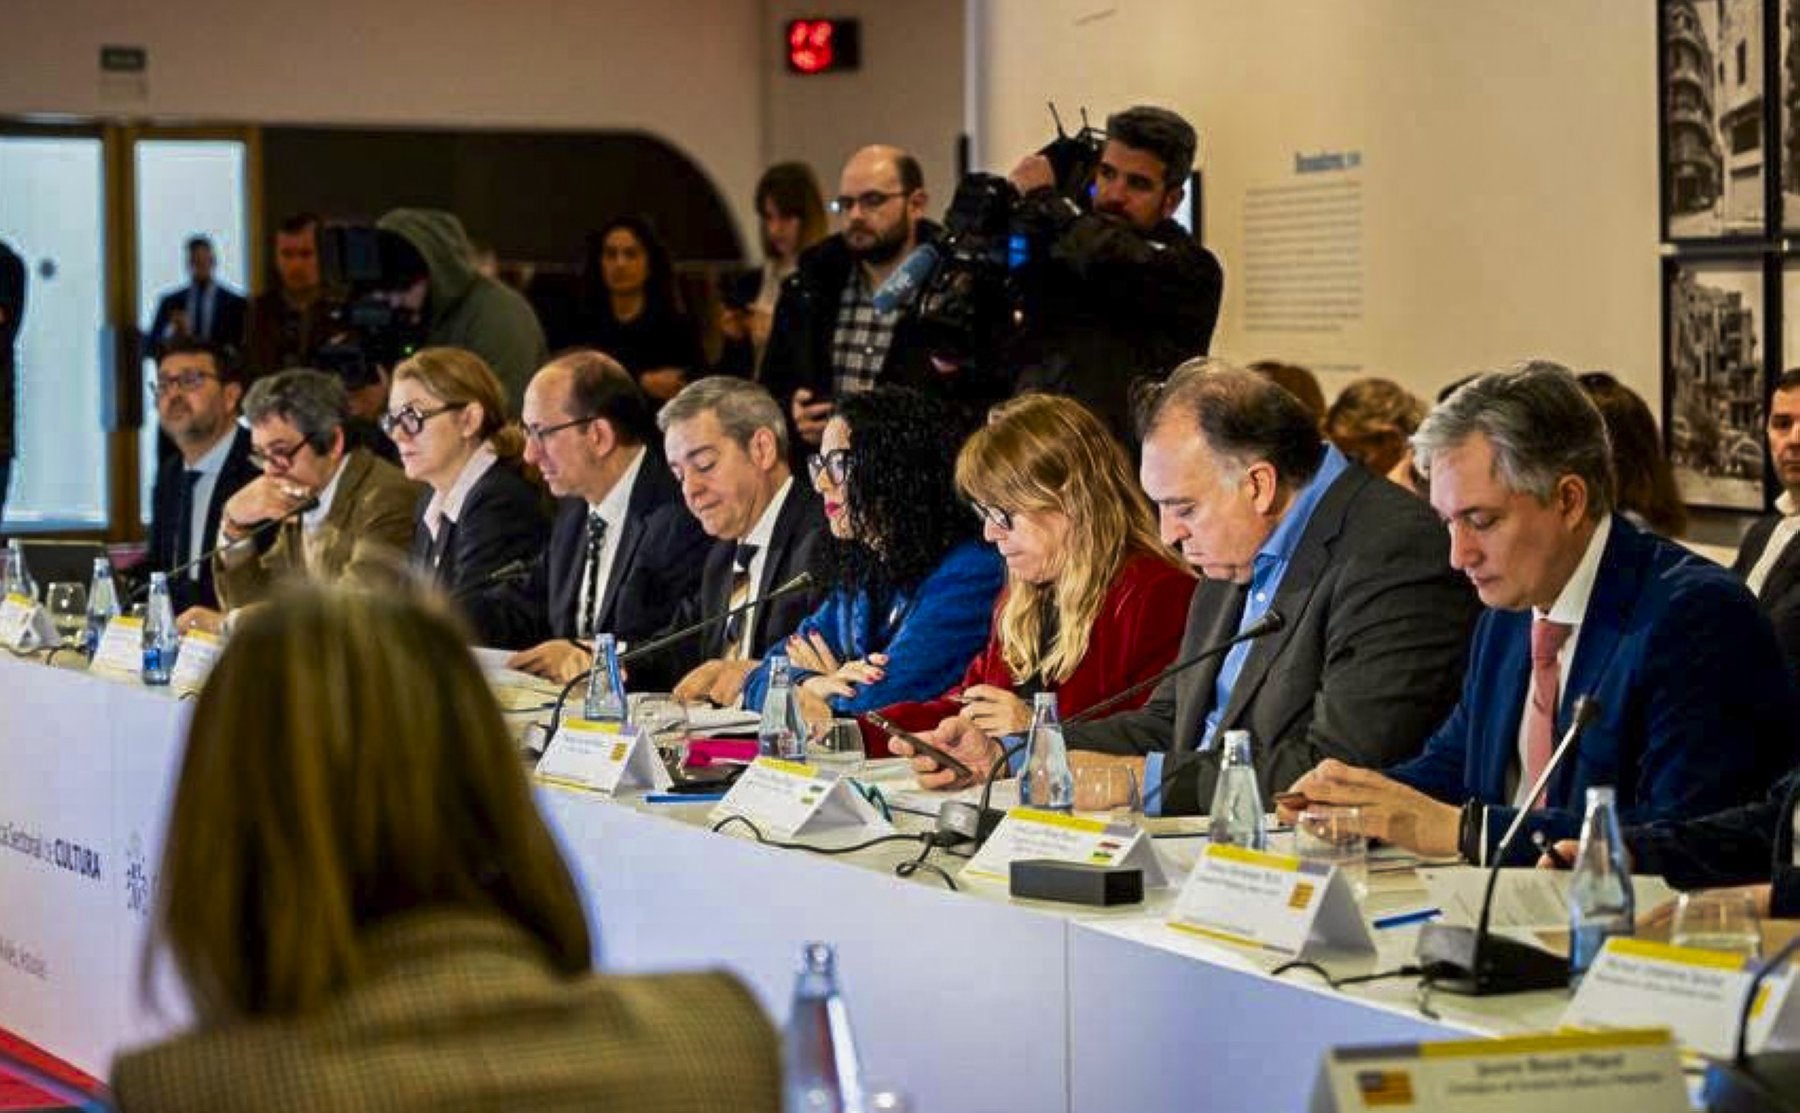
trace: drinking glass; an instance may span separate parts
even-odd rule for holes
[[[84,585],[77,582],[56,582],[49,585],[46,597],[46,608],[58,633],[64,644],[75,644],[85,629],[86,621],[87,593]]]
[[[1115,822],[1134,822],[1141,809],[1141,799],[1134,771],[1127,766],[1107,764],[1092,766],[1078,766],[1073,771],[1073,808],[1078,813]]]
[[[815,764],[835,771],[844,776],[853,776],[861,772],[866,760],[866,753],[860,725],[854,718],[834,718],[825,725],[819,736],[809,747],[809,759]]]
[[[678,775],[686,763],[690,736],[690,718],[687,704],[668,693],[634,693],[629,696],[628,708],[631,723],[648,737],[671,772]]]
[[[1353,892],[1359,902],[1366,898],[1368,891],[1368,843],[1364,830],[1361,809],[1354,805],[1304,810],[1296,819],[1294,839],[1295,855],[1304,860],[1335,866],[1350,884]]]
[[[1750,894],[1731,890],[1702,890],[1683,894],[1679,897],[1671,928],[1671,942],[1676,945],[1742,954],[1752,959],[1761,958],[1760,920],[1755,901]]]

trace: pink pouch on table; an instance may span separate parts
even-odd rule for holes
[[[689,745],[686,766],[694,768],[705,768],[720,760],[748,763],[758,757],[758,742],[754,739],[722,738],[698,738],[692,740]]]

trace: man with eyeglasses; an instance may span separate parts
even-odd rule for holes
[[[332,582],[341,579],[379,582],[404,572],[420,490],[399,469],[364,450],[347,446],[344,427],[349,409],[344,387],[338,377],[308,369],[291,369],[257,381],[242,403],[252,438],[251,459],[263,473],[227,500],[221,513],[219,544],[237,543],[213,558],[219,602],[231,610],[262,601],[279,578],[303,575]],[[217,631],[223,616],[209,608],[191,608],[177,618],[178,628]],[[265,553],[246,541],[270,522],[276,538]]]
[[[938,240],[942,229],[925,218],[927,194],[918,160],[898,147],[876,145],[857,150],[843,167],[837,196],[828,203],[841,229],[802,254],[796,270],[783,284],[762,365],[761,381],[786,409],[799,448],[816,448],[834,408],[832,398],[878,385],[905,385],[980,406],[997,399],[961,397],[978,386],[934,367],[916,317],[909,308],[883,312],[874,308],[873,295],[915,247]]]
[[[153,488],[147,570],[171,572],[192,565],[170,578],[169,588],[177,616],[194,607],[218,608],[210,561],[194,561],[208,550],[218,532],[224,503],[260,474],[251,460],[251,433],[236,422],[242,391],[239,370],[216,344],[182,336],[164,348],[152,387],[160,428],[177,449],[160,460]]]
[[[698,589],[708,537],[681,502],[680,493],[657,444],[649,404],[630,373],[614,359],[595,349],[569,351],[541,368],[526,387],[522,417],[526,435],[525,460],[537,468],[559,504],[548,545],[525,581],[479,593],[465,603],[473,619],[503,648],[523,649],[507,662],[508,666],[563,683],[589,669],[594,634],[608,631],[626,643],[646,638],[668,622],[678,606]]]

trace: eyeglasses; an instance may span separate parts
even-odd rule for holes
[[[1001,508],[988,505],[972,499],[969,504],[974,513],[985,522],[994,526],[1004,532],[1011,532],[1014,527],[1013,517],[1011,512]]]
[[[585,425],[599,419],[600,415],[588,416],[548,426],[540,426],[528,424],[524,425],[524,431],[528,440],[537,444],[542,447],[545,441],[553,434],[572,427]]]
[[[146,385],[151,395],[156,398],[164,397],[179,390],[184,393],[196,391],[208,380],[219,381],[219,376],[214,373],[195,370],[190,370],[166,377],[160,377]]]
[[[893,199],[907,196],[907,191],[884,192],[871,190],[855,195],[841,195],[832,199],[828,203],[829,211],[835,215],[845,215],[858,208],[867,211],[872,211],[881,207]]]
[[[295,457],[310,445],[304,440],[297,444],[289,447],[272,445],[260,448],[253,448],[247,457],[252,466],[265,471],[273,464],[285,471],[291,467]]]
[[[422,411],[410,404],[397,411],[382,415],[378,422],[381,432],[391,438],[397,429],[410,437],[420,435],[426,421],[437,416],[465,408],[468,403],[449,403],[434,410]]]
[[[846,483],[850,467],[850,453],[848,449],[836,449],[829,452],[810,455],[806,463],[811,480],[815,485],[819,482],[821,475],[828,475],[833,485],[841,487]]]

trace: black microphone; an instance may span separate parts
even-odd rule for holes
[[[1750,1018],[1762,984],[1771,972],[1783,969],[1800,949],[1800,936],[1795,936],[1761,965],[1749,986],[1740,1010],[1734,1057],[1729,1061],[1717,1061],[1708,1066],[1702,1090],[1705,1108],[1723,1113],[1795,1113],[1800,1110],[1800,1051],[1763,1052],[1755,1056],[1748,1055],[1747,1037]]]
[[[451,593],[452,598],[460,598],[468,594],[505,582],[517,581],[530,575],[535,563],[535,558],[518,558],[499,567],[473,582],[460,587]]]
[[[1490,934],[1491,911],[1498,879],[1509,850],[1531,811],[1521,807],[1496,847],[1476,928],[1427,923],[1421,931],[1416,954],[1433,987],[1464,995],[1486,996],[1568,986],[1570,973],[1568,961],[1522,941]],[[1538,801],[1555,771],[1589,725],[1599,716],[1601,707],[1590,695],[1576,698],[1569,728],[1524,799]]]
[[[239,545],[248,543],[275,526],[316,509],[320,503],[316,496],[310,496],[302,502],[278,517],[266,519],[258,523],[238,538],[225,543],[169,570],[166,575],[172,581],[193,568],[211,560],[215,556]],[[132,590],[128,600],[134,603],[143,601],[149,590],[149,583],[145,582]]]
[[[810,588],[814,583],[812,572],[801,572],[773,590],[759,597],[704,619],[621,654],[618,660],[622,666],[687,639],[715,625],[770,601]],[[584,671],[567,682],[555,700],[548,735],[553,738],[559,728],[564,706],[573,690],[587,679],[588,673]]]
[[[1226,652],[1239,643],[1256,639],[1284,628],[1286,618],[1279,612],[1271,609],[1245,629],[1228,639],[1207,647],[1151,676],[1132,685],[1064,720],[1065,725],[1090,720],[1137,694],[1202,662]],[[1028,736],[1002,752],[986,772],[979,804],[973,805],[958,801],[948,801],[940,811],[939,831],[956,831],[981,844],[1004,816],[989,808],[993,783],[999,773],[1028,740]],[[1195,754],[1190,754],[1174,764],[1152,794],[1143,798],[1145,804],[1164,789],[1171,779]]]

